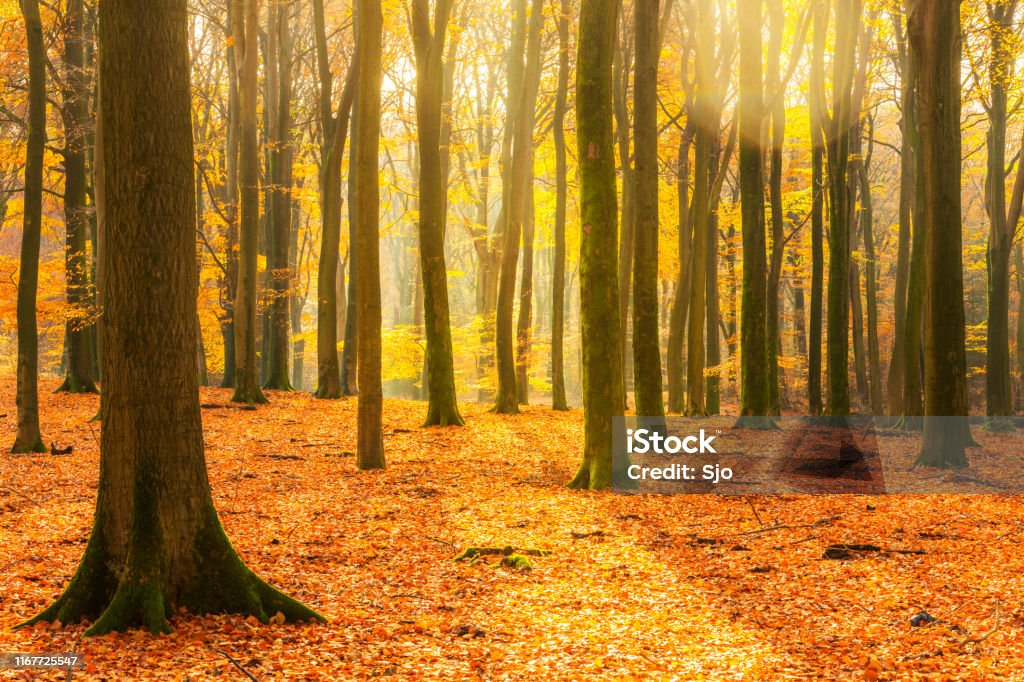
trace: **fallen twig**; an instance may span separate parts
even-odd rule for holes
[[[260,682],[258,678],[253,675],[247,670],[233,657],[229,654],[221,650],[211,646],[210,648],[217,653],[229,660],[234,666],[251,680],[255,682]]]
[[[812,523],[806,524],[779,524],[750,531],[746,531],[732,534],[726,534],[719,537],[734,537],[754,535],[788,529],[801,529],[816,528],[830,524],[840,519],[840,516],[830,516],[818,520]]]
[[[41,507],[43,506],[41,503],[21,492],[12,487],[4,485],[5,486],[0,486],[0,488],[7,490]]]

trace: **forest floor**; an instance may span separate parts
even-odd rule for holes
[[[153,637],[141,631],[83,639],[84,625],[9,629],[53,601],[73,574],[89,533],[98,473],[98,425],[87,422],[97,411],[97,397],[54,395],[55,382],[42,382],[42,434],[59,448],[74,446],[69,455],[0,456],[0,653],[81,652],[89,664],[72,679],[359,679],[388,675],[401,679],[1024,679],[1024,515],[1012,496],[631,496],[573,491],[564,487],[579,463],[583,416],[531,406],[514,417],[489,415],[485,405],[463,405],[466,428],[422,429],[423,403],[385,401],[386,472],[358,472],[355,467],[355,400],[319,401],[304,393],[271,393],[270,404],[251,411],[229,407],[227,390],[202,389],[204,431],[213,494],[228,536],[255,572],[327,616],[328,625],[267,625],[233,616],[172,618],[173,635]],[[472,545],[547,549],[549,555],[530,557],[532,571],[501,567],[496,556],[472,563],[452,559]],[[14,434],[14,379],[0,381],[1,431],[9,442]],[[824,557],[833,544],[872,545],[835,560]],[[65,679],[64,674],[0,671],[0,678]],[[911,618],[924,609],[938,621],[913,628]]]

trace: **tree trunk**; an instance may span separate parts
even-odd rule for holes
[[[761,418],[770,416],[771,399],[766,310],[767,296],[767,276],[763,170],[762,165],[761,122],[763,114],[763,97],[761,31],[762,0],[743,0],[738,9],[740,28],[740,76],[739,127],[740,141],[739,156],[743,257],[741,337],[741,424],[749,423],[744,418]]]
[[[359,335],[358,330],[358,310],[357,301],[359,280],[358,273],[358,254],[355,245],[357,241],[358,209],[355,191],[358,173],[357,164],[354,163],[355,153],[355,142],[358,138],[358,111],[354,104],[350,121],[352,142],[346,182],[349,206],[348,214],[349,222],[349,272],[346,295],[346,312],[341,363],[341,379],[342,395],[353,396],[358,394],[357,380]],[[357,37],[356,42],[357,54],[355,72],[355,91],[359,86],[358,68],[361,62],[358,58],[359,41]]]
[[[564,119],[567,112],[567,100],[570,65],[569,19],[570,11],[569,0],[560,0],[557,27],[559,41],[559,54],[556,98],[553,116],[553,132],[556,160],[556,199],[554,233],[554,256],[552,286],[552,329],[551,333],[552,393],[552,409],[561,411],[568,410],[564,374],[565,281],[566,251],[566,224],[568,181]]]
[[[833,63],[833,109],[827,145],[830,203],[827,360],[828,391],[826,413],[832,417],[843,417],[850,413],[848,364],[849,360],[849,328],[850,228],[851,202],[847,180],[849,156],[849,133],[851,122],[853,76],[855,64],[856,32],[852,30],[838,30]],[[861,0],[836,0],[836,22],[839,27],[859,26],[861,11]]]
[[[293,154],[291,137],[292,61],[292,49],[289,20],[292,7],[291,2],[277,2],[269,10],[277,15],[270,30],[276,33],[276,64],[277,68],[276,91],[269,94],[277,99],[269,125],[270,133],[268,150],[271,186],[269,193],[271,204],[267,212],[270,240],[267,246],[267,266],[272,298],[269,312],[268,375],[263,387],[269,389],[292,390],[289,374],[290,338],[290,309],[291,287],[295,276],[289,257],[292,204],[292,176]]]
[[[689,121],[681,137],[677,154],[677,192],[679,209],[678,242],[678,258],[679,266],[674,297],[670,311],[669,334],[666,357],[668,393],[668,412],[681,414],[684,410],[684,340],[689,301],[689,290],[691,271],[690,263],[692,243],[692,212],[689,199],[689,153],[695,133],[695,124]],[[684,55],[683,66],[685,70],[686,60]]]
[[[234,44],[241,54],[239,86],[240,113],[239,168],[240,201],[238,282],[234,308],[235,346],[236,356],[234,401],[252,404],[267,402],[260,387],[256,348],[257,318],[256,311],[259,210],[259,155],[257,135],[258,59],[258,0],[232,0],[235,11],[236,29]]]
[[[61,111],[65,135],[64,153],[65,185],[63,198],[66,233],[65,257],[67,320],[65,327],[67,356],[65,380],[58,390],[73,393],[98,393],[92,374],[92,359],[89,344],[89,271],[86,255],[88,212],[86,205],[86,151],[87,137],[86,132],[89,90],[83,50],[84,24],[83,0],[68,0],[64,18],[64,67]]]
[[[869,177],[870,164],[873,156],[873,120],[869,120],[867,133],[868,149],[860,166],[861,200],[861,221],[864,244],[868,360],[871,416],[883,416],[884,410],[881,377],[880,350],[879,346],[876,259],[874,240],[874,219],[872,195]]]
[[[415,0],[410,18],[415,49],[416,69],[416,111],[419,157],[419,236],[425,319],[428,409],[424,426],[441,425],[462,425],[463,421],[458,409],[455,383],[445,251],[447,173],[443,163],[441,146],[442,112],[444,103],[445,45],[452,4],[450,0],[439,0],[435,6],[432,26],[428,1]]]
[[[822,394],[822,339],[824,272],[824,200],[826,188],[824,180],[825,135],[825,78],[824,55],[827,38],[830,10],[829,0],[815,0],[811,67],[809,81],[809,112],[812,165],[811,183],[812,195],[811,222],[811,295],[809,319],[808,358],[808,410],[811,415],[821,415],[824,409]]]
[[[355,103],[358,122],[358,134],[354,138],[352,163],[355,169],[356,239],[354,243],[357,267],[355,272],[359,282],[356,299],[358,323],[358,385],[357,464],[360,469],[385,468],[382,427],[381,342],[382,321],[379,254],[379,142],[380,138],[383,22],[381,4],[373,0],[359,0],[356,23],[358,35],[360,74]]]
[[[26,42],[29,62],[27,132],[24,177],[23,233],[20,251],[17,308],[18,349],[16,402],[17,408],[17,431],[12,449],[13,453],[42,452],[46,450],[40,432],[38,398],[38,337],[36,312],[42,215],[43,167],[46,138],[46,112],[45,51],[38,0],[21,0],[26,29]]]
[[[633,339],[635,400],[638,415],[649,417],[665,417],[663,402],[658,299],[658,239],[659,235],[657,86],[660,45],[658,30],[659,20],[659,0],[636,0],[634,21],[636,48],[634,83],[635,209],[635,239],[633,297]]]
[[[906,327],[908,280],[910,268],[911,224],[913,216],[915,175],[914,151],[911,138],[916,127],[914,82],[910,67],[908,51],[904,29],[904,14],[895,12],[892,17],[897,47],[897,66],[901,82],[901,102],[902,118],[901,122],[900,187],[898,218],[899,222],[894,302],[894,343],[887,377],[886,414],[891,417],[903,416],[903,383],[905,367],[907,336]]]
[[[236,362],[235,343],[234,302],[237,295],[238,269],[238,220],[239,180],[238,176],[240,121],[238,53],[234,40],[241,18],[236,15],[236,2],[228,4],[228,16],[226,28],[226,62],[228,74],[228,109],[226,125],[224,206],[227,224],[225,238],[225,266],[224,291],[222,295],[222,306],[224,314],[221,320],[221,330],[224,342],[224,372],[220,388],[233,388]]]
[[[955,3],[936,3],[925,0],[916,0],[910,5],[908,33],[917,63],[929,66],[918,71],[917,91],[921,142],[918,168],[921,178],[925,255],[924,375],[925,405],[924,435],[921,449],[915,464],[944,468],[968,466],[965,448],[970,440],[966,379],[965,318],[963,299],[961,186],[961,87],[960,74],[961,46],[959,5]]]
[[[617,207],[612,106],[612,66],[618,4],[617,0],[581,0],[577,69],[576,111],[580,188],[581,257],[580,276],[584,426],[584,451],[580,468],[568,485],[573,488],[600,489],[609,486],[612,480],[612,424],[614,415],[621,415],[624,402],[621,338],[618,334],[608,332],[620,324],[617,265]]]
[[[766,89],[770,94],[771,107],[767,114],[771,116],[769,162],[769,192],[772,241],[768,273],[766,315],[769,399],[769,415],[781,415],[779,355],[781,342],[780,317],[781,293],[781,281],[785,240],[782,183],[783,159],[786,125],[785,99],[782,89],[781,57],[785,18],[781,0],[771,0],[768,4],[768,15],[770,31],[766,80]]]
[[[1015,57],[1013,37],[1016,0],[989,3],[990,56],[988,68],[992,99],[988,108],[990,127],[987,137],[988,157],[986,181],[986,207],[990,222],[987,254],[988,288],[988,317],[986,351],[986,412],[988,429],[1012,430],[1012,423],[1004,417],[1013,416],[1013,395],[1010,366],[1009,332],[1010,257],[1016,225],[1007,214],[1005,177],[1006,165],[1007,89],[1013,76]]]
[[[529,405],[529,365],[533,326],[533,299],[535,228],[534,179],[531,175],[528,185],[528,203],[522,231],[522,266],[520,272],[519,303],[516,331],[516,374],[517,398],[520,405]]]
[[[628,401],[628,395],[632,378],[631,365],[632,359],[629,318],[630,311],[633,257],[635,242],[636,215],[635,196],[635,176],[630,146],[630,131],[628,101],[631,67],[633,58],[632,41],[628,39],[631,33],[624,10],[626,0],[618,0],[619,27],[616,34],[616,49],[613,60],[613,109],[616,126],[616,134],[622,183],[621,188],[619,256],[618,271],[620,323],[619,332],[622,337],[624,401]]]
[[[323,618],[256,577],[235,552],[221,527],[211,497],[204,456],[196,370],[196,301],[193,162],[187,19],[185,0],[155,0],[143,8],[127,0],[105,0],[99,7],[103,111],[113,124],[106,129],[107,230],[118,248],[105,251],[109,287],[105,310],[105,368],[99,490],[92,532],[77,571],[58,601],[32,620],[71,623],[96,618],[87,635],[144,626],[154,633],[169,631],[168,617],[183,608],[198,614],[231,612],[252,615],[265,622],[278,613],[291,621]]]

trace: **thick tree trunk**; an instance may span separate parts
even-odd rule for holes
[[[410,18],[415,49],[416,69],[416,111],[419,158],[419,245],[421,270],[423,274],[424,316],[425,322],[428,408],[424,426],[441,425],[462,425],[463,421],[458,409],[454,372],[445,250],[447,174],[441,150],[442,114],[444,103],[445,45],[452,4],[450,0],[440,0],[436,3],[432,23],[428,1],[415,0]]]
[[[168,617],[183,608],[196,613],[243,613],[266,621],[279,613],[287,620],[324,620],[313,611],[279,592],[253,574],[235,552],[221,527],[211,497],[204,455],[196,373],[196,301],[193,164],[186,1],[154,0],[143,9],[129,0],[105,0],[99,7],[103,109],[108,119],[119,122],[106,130],[107,230],[118,247],[104,252],[109,288],[105,309],[105,371],[99,488],[92,532],[76,574],[54,604],[30,621],[76,622],[96,618],[87,635],[144,626],[154,633],[169,631]]]
[[[359,0],[356,20],[359,50],[359,78],[355,104],[358,122],[358,135],[354,137],[352,164],[355,170],[356,239],[354,243],[357,266],[355,272],[359,282],[356,299],[358,323],[358,381],[357,464],[360,469],[385,468],[382,427],[381,342],[382,321],[379,254],[379,189],[378,166],[381,110],[382,42],[383,21],[381,4],[373,0]]]
[[[620,324],[617,263],[618,243],[614,141],[612,106],[612,62],[616,33],[618,0],[581,0],[576,102],[578,152],[581,193],[581,259],[580,276],[584,426],[584,450],[581,464],[569,487],[601,490],[612,482],[612,425],[614,416],[623,414],[624,390],[622,379],[622,349],[620,335],[608,332]]]
[[[40,432],[38,398],[38,337],[36,312],[42,215],[43,161],[46,138],[46,107],[45,54],[38,0],[22,0],[22,11],[26,28],[26,40],[29,62],[27,132],[24,177],[23,228],[20,252],[17,306],[18,349],[16,402],[17,408],[17,431],[12,449],[13,453],[42,452],[46,450]]]
[[[557,27],[559,41],[559,52],[556,100],[553,115],[553,132],[556,160],[556,199],[554,233],[554,257],[552,283],[551,377],[552,385],[552,409],[561,411],[569,409],[566,396],[564,373],[565,282],[566,248],[566,224],[568,183],[567,160],[564,121],[567,111],[567,100],[570,65],[569,21],[570,9],[569,0],[560,0]]]
[[[267,402],[260,387],[256,348],[257,320],[256,308],[259,212],[259,159],[257,133],[258,63],[258,0],[232,0],[237,24],[234,44],[241,56],[239,84],[240,115],[239,166],[240,201],[238,282],[234,308],[235,353],[235,389],[232,401],[252,404]]]
[[[910,6],[908,32],[917,63],[929,66],[918,71],[917,91],[921,142],[918,169],[922,179],[922,218],[925,234],[925,272],[924,369],[925,415],[922,447],[915,464],[943,468],[967,466],[966,446],[971,440],[968,421],[962,255],[961,178],[961,50],[959,4],[915,0]]]
[[[763,170],[762,165],[761,122],[763,114],[763,97],[761,33],[762,0],[743,0],[738,7],[740,26],[740,50],[739,153],[743,258],[741,337],[741,425],[750,423],[746,418],[770,417],[771,399],[766,310],[767,296],[767,276]]]
[[[658,239],[659,235],[657,86],[660,45],[658,32],[659,0],[637,0],[635,4],[635,29],[636,53],[634,83],[635,207],[635,238],[633,296],[633,353],[635,397],[637,414],[649,417],[665,417],[663,402],[658,299]]]
[[[67,357],[65,380],[58,390],[73,393],[96,393],[97,389],[93,378],[91,350],[89,346],[89,271],[86,255],[87,230],[89,218],[86,203],[86,172],[87,118],[89,89],[84,60],[84,15],[83,0],[68,0],[64,18],[64,67],[61,111],[65,135],[64,154],[65,183],[63,200],[66,232],[65,258],[67,318],[65,329]]]

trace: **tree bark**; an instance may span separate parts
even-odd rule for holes
[[[762,50],[761,31],[762,0],[743,0],[738,9],[740,28],[740,50],[739,153],[743,258],[741,337],[741,425],[750,424],[748,419],[770,417],[771,399],[766,310],[767,296],[767,275],[764,203],[763,150],[761,139],[761,122],[763,114]]]
[[[16,310],[18,338],[17,379],[16,397],[17,413],[17,431],[12,449],[13,453],[42,452],[46,450],[40,432],[38,398],[38,337],[36,313],[42,216],[43,166],[46,139],[46,111],[45,50],[38,0],[22,0],[21,6],[26,28],[26,42],[29,61],[28,100],[22,240],[20,249],[18,290]]]
[[[665,417],[663,400],[658,299],[658,239],[659,235],[657,86],[660,45],[658,30],[659,22],[659,0],[636,0],[634,13],[636,52],[634,81],[635,235],[633,298],[633,354],[635,398],[638,415],[649,417]]]
[[[253,615],[265,623],[278,612],[287,620],[324,620],[318,614],[274,589],[253,574],[232,548],[214,510],[204,456],[196,370],[196,300],[193,159],[186,0],[153,0],[144,9],[131,0],[105,0],[99,7],[103,110],[108,121],[118,121],[106,129],[107,229],[109,238],[119,246],[104,253],[109,286],[105,309],[105,364],[99,488],[92,532],[77,571],[58,601],[26,624],[49,620],[66,624],[96,619],[86,633],[92,635],[142,626],[154,633],[169,631],[168,617],[183,608],[198,614],[227,612]]]
[[[568,183],[567,160],[564,120],[567,112],[567,103],[570,63],[569,21],[570,9],[569,0],[559,0],[557,27],[559,42],[559,53],[556,98],[553,116],[553,132],[556,160],[556,199],[554,233],[554,257],[552,283],[552,314],[551,351],[552,409],[562,411],[568,410],[564,374],[565,281],[566,251],[566,224]]]
[[[98,393],[93,377],[91,351],[89,345],[89,297],[90,281],[86,252],[88,209],[86,205],[86,164],[89,85],[84,60],[84,0],[69,0],[66,6],[64,21],[64,41],[62,100],[61,112],[65,136],[63,156],[65,173],[64,193],[63,198],[66,234],[65,257],[67,320],[65,327],[67,356],[65,380],[57,390],[73,393]]]
[[[584,426],[584,450],[581,464],[569,487],[586,489],[603,489],[612,482],[612,425],[614,416],[623,414],[624,390],[622,379],[622,349],[620,335],[610,332],[620,323],[617,263],[618,246],[616,181],[612,105],[612,65],[618,4],[617,0],[581,0],[577,69],[576,110],[578,130],[577,138],[581,195],[581,259],[580,276]]]
[[[822,394],[822,348],[824,269],[824,201],[826,186],[824,181],[825,135],[826,118],[825,103],[825,76],[824,57],[829,23],[830,7],[828,0],[815,0],[813,7],[813,30],[812,53],[808,94],[812,166],[811,181],[812,197],[811,220],[811,296],[809,318],[808,359],[808,410],[811,415],[822,415],[824,408]]]
[[[354,243],[357,264],[355,272],[359,282],[356,298],[358,325],[358,379],[357,466],[362,470],[385,468],[382,427],[381,342],[382,321],[379,252],[379,193],[378,162],[380,138],[383,22],[381,4],[373,0],[359,0],[356,20],[359,50],[359,78],[355,102],[358,124],[358,135],[354,137],[353,161],[355,172],[356,239]]]
[[[259,210],[259,159],[257,133],[258,63],[258,0],[232,0],[237,23],[234,44],[241,56],[239,84],[240,118],[239,167],[240,202],[238,283],[234,307],[235,347],[235,389],[232,401],[252,404],[267,402],[260,387],[256,348],[257,318],[256,311]]]
[[[961,188],[961,90],[960,71],[961,49],[959,3],[936,3],[925,0],[914,0],[910,6],[908,32],[917,63],[929,66],[918,70],[917,90],[921,143],[918,168],[922,181],[922,219],[925,235],[924,385],[925,393],[924,435],[921,449],[915,464],[942,468],[967,467],[966,446],[970,440],[966,379],[965,318],[963,299]]]
[[[443,163],[441,138],[444,98],[445,46],[452,5],[452,0],[438,0],[435,4],[432,22],[428,1],[414,0],[410,17],[416,60],[416,111],[419,158],[419,236],[421,271],[423,275],[424,315],[425,322],[428,408],[424,426],[441,425],[463,425],[463,419],[459,413],[455,383],[445,251],[447,173]]]

